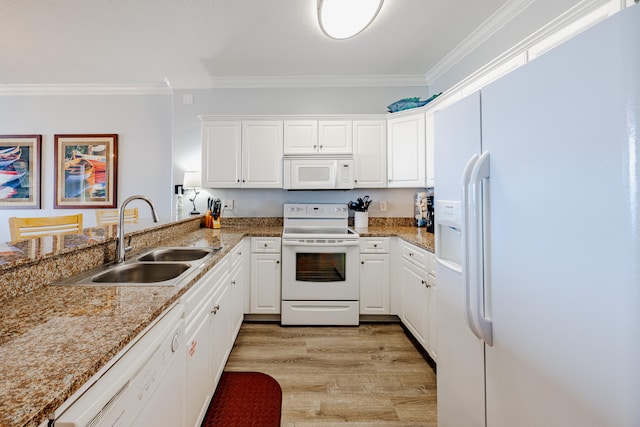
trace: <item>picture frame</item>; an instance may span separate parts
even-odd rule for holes
[[[41,205],[41,155],[42,135],[0,135],[0,209],[39,209]]]
[[[54,207],[58,209],[63,208],[117,208],[117,156],[118,134],[55,134],[54,139],[55,178]]]

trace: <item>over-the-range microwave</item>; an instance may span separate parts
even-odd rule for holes
[[[297,190],[316,190],[339,189],[354,189],[354,164],[352,158],[328,158],[306,157],[284,158],[284,189]]]

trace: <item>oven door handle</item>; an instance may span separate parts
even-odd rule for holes
[[[356,239],[351,240],[345,240],[333,242],[325,242],[327,241],[320,242],[310,241],[288,240],[282,240],[282,245],[285,246],[313,247],[334,247],[341,246],[339,247],[350,246],[358,246],[360,242]]]

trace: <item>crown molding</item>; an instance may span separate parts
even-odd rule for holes
[[[431,84],[451,69],[459,62],[485,42],[531,5],[536,0],[511,0],[502,7],[491,16],[437,64],[425,74],[426,84]],[[539,40],[563,28],[594,11],[598,8],[611,2],[611,0],[582,0],[564,13],[509,50],[512,54],[514,50],[521,50],[523,45],[531,45],[533,40]]]
[[[345,75],[323,76],[257,76],[235,77],[215,77],[210,80],[211,88],[300,88],[304,87],[308,88],[313,87],[394,87],[417,86],[426,86],[427,83],[424,74],[410,74],[406,75],[359,75],[349,76]]]
[[[104,84],[100,85],[78,84],[36,84],[22,85],[19,84],[15,85],[0,85],[0,96],[31,96],[54,95],[161,95],[172,94],[172,90],[165,84],[141,85],[114,85]]]
[[[450,52],[430,70],[425,75],[425,79],[429,85],[436,80],[485,42],[533,3],[536,0],[510,0],[499,9],[479,26],[466,38]]]

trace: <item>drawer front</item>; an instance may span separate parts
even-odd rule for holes
[[[227,256],[220,261],[209,271],[182,297],[182,301],[185,307],[185,319],[188,324],[192,319],[199,307],[206,302],[209,293],[213,291],[212,286],[215,282],[215,278],[228,273],[228,265]]]
[[[359,239],[360,253],[389,253],[390,249],[390,237],[366,237]]]
[[[279,253],[281,250],[281,237],[251,237],[251,251],[258,253],[262,252]]]
[[[431,254],[427,251],[405,242],[402,242],[401,247],[401,254],[402,258],[410,262],[415,265],[421,269],[426,271],[430,271],[429,264],[430,256]]]
[[[232,269],[241,261],[243,253],[244,245],[245,241],[241,241],[234,247],[228,255],[228,257],[230,260],[230,270],[234,270]]]

